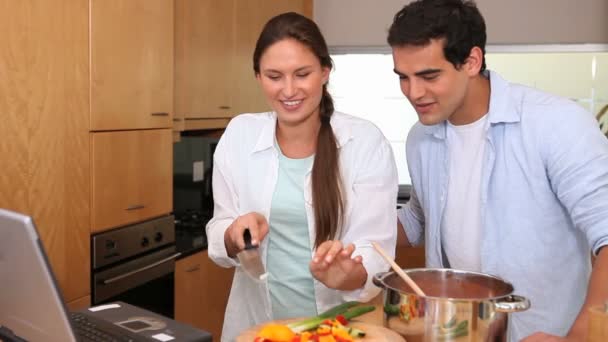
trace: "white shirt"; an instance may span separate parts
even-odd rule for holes
[[[340,239],[344,244],[353,243],[356,248],[352,256],[361,255],[368,277],[363,289],[347,292],[329,289],[315,279],[314,283],[317,311],[321,312],[344,301],[353,300],[367,301],[379,293],[380,289],[373,285],[372,279],[376,273],[388,270],[388,265],[373,249],[371,241],[378,242],[389,254],[394,255],[396,243],[396,201],[398,186],[396,165],[390,145],[379,129],[367,121],[334,111],[330,121],[339,146],[339,162],[346,202],[344,228]],[[228,257],[224,243],[224,234],[229,225],[239,216],[252,212],[259,212],[268,219],[278,172],[278,152],[274,145],[276,121],[276,113],[271,112],[256,114],[242,114],[231,120],[216,149],[213,174],[214,216],[206,227],[209,245],[208,254],[215,263],[224,267],[239,266],[238,260]],[[267,284],[251,280],[241,268],[237,267],[225,315],[222,341],[233,341],[240,332],[271,319],[271,307]],[[311,175],[308,171],[305,183],[305,203],[311,246],[315,245],[315,231],[311,189]],[[263,262],[266,258],[267,238],[259,245]]]
[[[455,126],[448,122],[447,127],[447,138],[449,154],[449,173],[447,193],[444,198],[446,202],[444,215],[441,229],[442,243],[451,268],[477,272],[481,271],[481,262],[480,245],[482,228],[481,223],[481,185],[483,160],[486,142],[487,114],[471,124]]]

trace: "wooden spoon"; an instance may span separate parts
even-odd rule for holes
[[[426,296],[419,286],[402,270],[402,268],[397,265],[392,258],[388,256],[381,246],[375,242],[371,242],[374,248],[391,266],[394,271],[412,288],[417,295],[422,296]]]

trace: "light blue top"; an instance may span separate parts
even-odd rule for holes
[[[305,176],[312,168],[314,156],[302,159],[289,159],[280,152],[278,178],[272,200],[269,218],[269,243],[267,255],[267,269],[269,273],[269,289],[274,319],[317,316],[313,279],[309,269],[309,264],[312,258],[308,225],[305,208],[304,193]]]
[[[600,247],[608,244],[608,140],[601,132],[593,116],[571,101],[530,88],[506,82],[496,73],[490,72],[491,93],[488,117],[490,124],[486,134],[487,143],[482,171],[481,198],[482,227],[481,242],[481,271],[499,276],[515,285],[515,293],[529,298],[532,306],[528,311],[511,315],[509,330],[511,341],[517,341],[536,331],[565,336],[583,304],[591,268],[590,251],[597,252]],[[446,123],[431,126],[415,125],[409,133],[406,146],[407,160],[412,180],[412,199],[398,214],[404,224],[409,241],[415,244],[426,243],[426,258],[428,267],[447,267],[443,260],[440,235],[449,171],[448,148],[446,140]]]

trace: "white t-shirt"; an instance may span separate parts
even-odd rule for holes
[[[487,114],[471,124],[456,126],[448,122],[447,129],[447,136],[449,159],[449,173],[447,194],[441,230],[443,247],[451,268],[477,272],[481,270],[480,257],[481,234],[482,230],[481,223],[481,173],[486,142],[486,133]]]

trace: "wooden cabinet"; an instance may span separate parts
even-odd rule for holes
[[[283,12],[296,11],[312,17],[312,0],[175,0],[175,124],[176,130],[219,128],[225,127],[229,118],[243,112],[265,111],[269,108],[254,76],[252,58],[255,44],[263,26],[271,17]]]
[[[91,109],[91,131],[153,128],[167,128],[172,126],[173,98],[173,19],[173,0],[90,0]],[[201,22],[207,21],[200,17]]]
[[[65,300],[70,301],[89,295],[89,157],[88,134],[89,121],[88,72],[88,1],[0,1],[0,104],[0,158],[2,165],[0,176],[0,207],[20,212],[33,217]]]
[[[55,1],[0,1],[0,110],[1,124],[0,157],[3,161],[0,176],[0,207],[33,216],[65,300],[73,307],[84,307],[90,302],[90,232],[95,230],[170,212],[172,204],[172,146],[170,129],[137,133],[117,132],[110,136],[89,131],[118,129],[171,128],[173,106],[173,0],[59,0]],[[144,209],[115,214],[116,209],[135,205],[144,205]]]
[[[175,110],[179,118],[200,118],[231,117],[231,106],[233,93],[230,88],[232,84],[233,74],[234,40],[234,22],[235,0],[175,0],[175,7],[176,20],[175,31]]]
[[[223,324],[224,315],[232,282],[234,270],[222,268],[213,263],[208,257],[207,251],[203,251],[177,261],[175,275],[175,320],[186,323],[211,333],[214,341],[219,341]]]
[[[172,212],[172,187],[173,149],[171,129],[156,129],[154,130],[141,130],[91,133],[91,179],[92,183],[91,198],[91,231],[96,232],[166,214]]]

